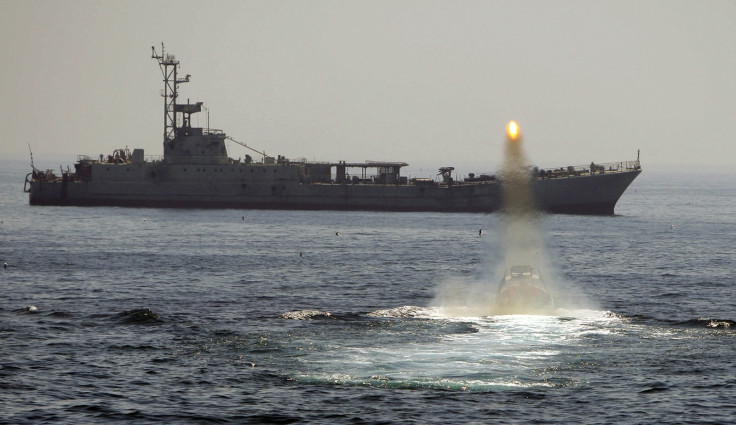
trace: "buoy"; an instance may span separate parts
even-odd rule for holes
[[[336,232],[335,235],[338,236],[339,236],[339,232]]]
[[[3,264],[3,268],[6,269],[7,269],[8,264],[5,262]]]

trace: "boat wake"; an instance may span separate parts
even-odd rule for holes
[[[297,337],[289,344],[295,352],[296,363],[287,378],[303,383],[349,385],[398,389],[432,389],[458,391],[489,391],[578,385],[574,379],[560,376],[553,370],[570,361],[572,349],[591,334],[608,334],[623,323],[617,316],[599,311],[575,311],[573,316],[507,315],[503,316],[461,317],[449,315],[440,307],[425,307],[406,305],[366,313],[360,321],[334,321],[329,330],[319,329],[325,334],[315,334],[315,328],[306,324],[309,328],[302,338]],[[373,344],[366,345],[365,340],[372,340]]]
[[[293,351],[293,366],[285,373],[287,379],[307,384],[359,386],[394,389],[427,389],[480,392],[518,390],[525,391],[544,388],[586,385],[598,362],[617,356],[617,352],[639,344],[645,340],[672,339],[683,341],[702,338],[704,334],[717,338],[724,333],[731,335],[736,326],[736,322],[724,319],[663,320],[641,315],[628,316],[605,310],[558,308],[546,315],[520,314],[461,316],[440,306],[405,305],[364,313],[347,313],[336,317],[319,310],[305,310],[287,313],[281,317],[294,319],[333,318],[326,325],[315,326],[306,321],[301,332],[291,329],[286,347]]]

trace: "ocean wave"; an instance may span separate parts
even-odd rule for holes
[[[142,309],[137,309],[121,312],[114,317],[121,323],[128,324],[154,324],[163,322],[163,319],[156,313],[149,309],[146,308]]]
[[[68,318],[73,317],[73,314],[72,314],[68,312],[58,311],[54,311],[50,313],[46,316],[60,318]]]
[[[617,313],[610,311],[606,311],[603,317],[617,319],[626,322],[635,322],[649,320],[653,318],[647,315],[639,314],[623,314]]]
[[[606,313],[606,317],[615,318],[625,322],[644,322],[651,321],[657,323],[665,323],[671,326],[681,327],[704,328],[715,328],[736,329],[736,321],[728,319],[698,318],[686,320],[668,319],[663,320],[650,316],[642,314],[621,314],[608,311]]]
[[[324,373],[311,375],[305,374],[290,377],[287,379],[306,384],[313,384],[322,385],[327,384],[388,389],[419,390],[431,390],[467,392],[492,392],[514,390],[531,390],[543,388],[563,387],[573,385],[574,381],[555,382],[545,379],[536,379],[520,380],[515,378],[505,377],[462,378],[458,377],[447,378],[435,377],[394,378],[381,374],[362,377],[343,373]]]
[[[302,320],[309,320],[317,318],[331,318],[332,314],[328,312],[324,311],[309,309],[305,309],[307,310],[302,310],[287,312],[280,315],[279,318],[283,319]]]
[[[678,325],[691,327],[722,328],[732,329],[736,329],[736,321],[725,319],[698,318],[697,318],[678,323]]]
[[[23,308],[13,310],[13,312],[21,314],[34,314],[38,312],[38,308],[34,305],[30,305]]]
[[[386,317],[403,318],[426,317],[428,314],[428,309],[424,307],[409,305],[401,306],[389,309],[383,309],[374,311],[367,314],[368,316],[375,317]]]

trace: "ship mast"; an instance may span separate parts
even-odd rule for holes
[[[157,59],[164,78],[164,88],[161,92],[161,95],[164,99],[164,142],[172,140],[176,137],[177,122],[176,113],[176,100],[178,96],[178,84],[182,83],[189,82],[191,77],[188,73],[184,78],[177,78],[177,71],[179,64],[174,55],[169,54],[165,54],[164,45],[165,44],[161,43],[161,55],[157,53],[154,46],[152,46],[152,58]]]

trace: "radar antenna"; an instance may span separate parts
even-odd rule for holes
[[[152,58],[157,59],[164,78],[164,88],[160,95],[164,98],[164,142],[169,141],[174,139],[176,135],[177,124],[176,109],[176,100],[178,96],[178,84],[185,83],[190,81],[191,76],[188,74],[183,78],[178,78],[177,75],[179,64],[174,55],[164,53],[166,52],[163,41],[161,44],[161,55],[157,53],[154,46],[152,46]]]

